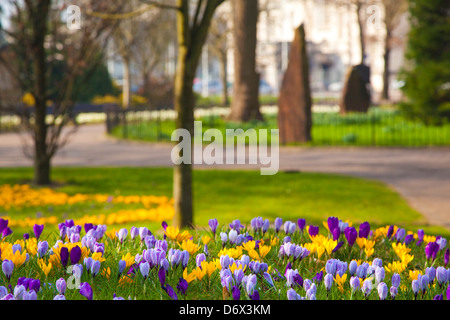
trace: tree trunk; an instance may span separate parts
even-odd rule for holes
[[[389,86],[390,72],[389,68],[390,56],[390,48],[389,44],[390,40],[390,33],[388,32],[386,36],[385,43],[384,64],[383,80],[383,84],[382,99],[388,101],[390,97],[389,96]]]
[[[46,57],[44,45],[44,41],[47,30],[47,19],[50,3],[50,1],[43,1],[38,4],[37,9],[40,9],[40,16],[33,17],[32,23],[33,25],[33,42],[32,51],[34,75],[33,84],[33,93],[35,100],[34,148],[34,169],[34,183],[41,185],[48,185],[50,182],[50,158],[46,139],[47,135],[46,112],[47,88],[47,76]]]
[[[361,20],[361,12],[362,4],[361,0],[358,0],[356,9],[357,19],[359,31],[360,40],[361,56],[361,64],[364,64],[365,58],[365,52],[366,48],[365,47],[364,28],[363,23]]]
[[[194,95],[192,87],[194,78],[189,69],[189,64],[187,60],[187,49],[180,48],[180,53],[178,61],[178,68],[175,81],[174,104],[177,113],[176,126],[177,129],[186,129],[189,131],[191,138],[193,138],[194,130]],[[174,166],[173,189],[175,212],[173,224],[181,228],[186,227],[192,227],[193,219],[193,205],[192,201],[193,197],[192,182],[192,163],[182,163]],[[192,139],[191,140],[191,152],[192,150]]]
[[[256,54],[257,32],[258,10],[258,0],[232,0],[233,7],[234,25],[233,31],[234,37],[234,73],[233,96],[229,120],[246,122],[253,119],[263,120],[260,112],[259,95],[259,76],[256,71]]]
[[[123,57],[123,77],[122,96],[123,94],[122,101],[122,107],[127,110],[130,106],[131,98],[131,91],[130,84],[131,80],[130,75],[130,62],[128,58],[127,57]]]
[[[221,74],[222,90],[222,106],[228,106],[229,104],[228,88],[227,73],[227,69],[228,61],[226,52],[222,54],[220,61]]]

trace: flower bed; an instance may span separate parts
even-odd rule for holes
[[[180,230],[163,222],[161,230],[151,231],[144,226],[109,230],[106,224],[76,224],[72,219],[59,223],[59,234],[46,239],[40,238],[45,225],[34,225],[32,236],[24,235],[24,239],[13,241],[8,219],[0,219],[0,231],[3,237],[0,243],[2,272],[0,276],[0,299],[59,300],[163,299],[296,300],[300,299],[317,300],[325,299],[340,300],[411,300],[415,299],[432,300],[450,299],[450,269],[447,269],[450,252],[446,238],[427,235],[421,230],[410,232],[394,225],[373,229],[367,221],[355,227],[351,222],[331,217],[320,226],[308,225],[304,219],[293,222],[278,218],[273,221],[256,216],[247,227],[238,220],[221,226],[216,219],[209,220],[209,228],[194,230]]]

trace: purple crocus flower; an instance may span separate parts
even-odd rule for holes
[[[362,222],[364,223],[360,224],[359,231],[359,237],[362,238],[367,238],[369,236],[370,230],[370,226],[369,222]]]
[[[306,220],[302,218],[300,218],[297,220],[297,224],[298,226],[300,231],[303,232],[304,228],[306,224]]]
[[[340,229],[339,227],[335,227],[337,228],[332,229],[331,233],[333,238],[333,241],[337,241],[339,239],[340,233],[341,235]]]
[[[391,239],[392,235],[393,235],[394,227],[393,225],[390,225],[388,229],[387,236],[388,239]]]
[[[329,291],[331,288],[334,281],[333,276],[333,275],[327,273],[324,278],[324,285],[327,291]]]
[[[201,253],[196,256],[196,263],[197,267],[201,268],[201,263],[204,261],[206,261],[206,255],[203,253]]]
[[[29,284],[29,290],[34,290],[35,292],[39,292],[41,285],[41,283],[39,279],[30,279]]]
[[[85,223],[84,226],[85,233],[89,233],[87,232],[95,227],[94,226],[92,223]]]
[[[397,297],[398,291],[397,287],[393,286],[391,286],[390,290],[390,294],[393,300],[394,298],[395,300],[396,295]]]
[[[418,237],[418,241],[416,243],[417,246],[420,246],[422,244],[423,240],[425,233],[424,235],[424,231],[423,229],[419,229],[417,232]]]
[[[358,237],[358,234],[355,228],[353,227],[347,227],[344,231],[345,239],[346,237],[349,246],[352,247],[355,242],[357,237]]]
[[[280,230],[283,224],[283,222],[282,218],[278,217],[277,217],[274,222],[275,230],[275,231],[277,234]]]
[[[329,217],[327,220],[327,222],[328,228],[330,232],[333,232],[334,229],[339,227],[339,219],[336,217]]]
[[[166,283],[166,273],[164,269],[163,268],[159,268],[158,273],[158,277],[162,288],[163,286],[164,288],[165,281]]]
[[[81,248],[78,246],[76,246],[72,248],[70,252],[70,256],[71,264],[73,265],[78,263],[81,257]]]
[[[253,293],[251,294],[249,294],[249,298],[252,300],[260,300],[260,296],[258,290],[253,290]]]
[[[133,226],[130,229],[130,236],[133,241],[139,234],[139,229],[137,227]]]
[[[448,301],[449,300],[450,302],[450,283],[446,291],[446,295]]]
[[[235,230],[239,233],[241,228],[243,228],[245,227],[241,224],[240,220],[236,219],[237,220],[233,220],[229,225],[230,228]]]
[[[24,233],[23,238],[25,239],[23,240],[28,240],[29,238],[29,233]]]
[[[317,273],[316,274],[312,279],[312,281],[318,284],[319,284],[323,281],[323,277],[324,277],[323,271],[321,271]]]
[[[436,278],[440,286],[448,280],[447,277],[447,272],[445,268],[441,266],[439,266],[436,270]]]
[[[2,232],[7,228],[8,224],[9,221],[6,219],[1,219],[0,217],[0,233],[4,233]]]
[[[215,217],[214,219],[210,219],[208,222],[208,224],[213,234],[215,235],[217,228],[219,224],[217,219]]]
[[[64,295],[66,290],[66,282],[64,278],[61,278],[56,281],[56,288],[59,294]]]
[[[412,234],[410,234],[406,236],[404,240],[404,244],[408,246],[414,239],[414,235]]]
[[[231,291],[233,299],[234,300],[240,300],[241,292],[237,286],[233,286],[231,290],[232,292]]]
[[[319,231],[319,226],[316,226],[310,225],[308,231],[310,236],[313,237],[317,235],[318,235]]]
[[[180,278],[178,283],[177,286],[177,292],[182,295],[185,295],[187,291],[189,283],[188,285],[188,283],[184,278]]]
[[[395,238],[397,241],[398,242],[402,241],[406,233],[405,229],[401,228],[398,228],[396,234],[395,233]]]
[[[338,242],[334,249],[333,248],[332,253],[336,252],[337,251],[343,246],[344,242],[345,241],[342,241]]]
[[[2,237],[5,238],[10,235],[12,234],[12,230],[8,227],[7,227],[3,230],[2,235]]]
[[[359,289],[360,287],[360,281],[358,277],[352,276],[350,279],[350,285],[352,289],[352,291],[355,291]]]
[[[431,257],[433,261],[435,260],[437,253],[439,250],[439,245],[435,242],[430,242],[426,245],[425,249],[426,255],[426,257],[428,261]]]
[[[439,294],[434,296],[433,300],[443,300],[443,294]]]
[[[79,293],[85,297],[89,300],[92,300],[93,298],[93,292],[91,287],[88,282],[84,282],[80,284],[80,289]]]
[[[382,282],[378,284],[378,287],[377,287],[380,300],[385,300],[387,296],[388,292],[388,288],[386,284],[387,283]]]
[[[33,231],[35,235],[36,239],[40,239],[39,238],[41,235],[44,228],[44,225],[40,225],[36,224],[33,227]]]
[[[164,230],[165,232],[168,225],[166,221],[164,221],[162,222],[162,226]]]
[[[448,248],[447,248],[444,255],[444,267],[448,267],[447,266],[449,262],[450,256],[450,249]]]
[[[300,300],[300,295],[292,288],[287,291],[287,296],[288,300]]]
[[[49,246],[47,241],[39,241],[38,245],[37,252],[40,258],[41,258],[47,253]]]
[[[68,262],[69,256],[69,252],[67,247],[62,247],[60,251],[60,255],[61,263],[64,267],[66,267]]]
[[[399,274],[398,273],[394,273],[391,278],[391,282],[392,286],[396,287],[397,288],[399,287],[401,280],[401,278]]]
[[[12,273],[14,269],[14,263],[10,260],[6,260],[5,258],[2,263],[2,270],[5,275],[6,276],[8,280],[10,280]]]
[[[176,293],[173,288],[169,285],[165,286],[164,288],[164,286],[162,287],[166,292],[169,296],[171,298],[174,300],[178,300],[178,297]]]

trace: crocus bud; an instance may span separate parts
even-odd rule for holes
[[[8,279],[8,281],[11,277],[12,273],[14,269],[14,263],[10,260],[3,260],[2,265],[2,270],[5,275]]]
[[[130,236],[133,241],[139,234],[139,229],[136,227],[132,226],[130,230]]]
[[[53,299],[54,300],[66,300],[65,296],[61,294],[56,295]]]
[[[37,300],[37,295],[35,291],[33,290],[29,291],[26,291],[23,293],[22,300]]]
[[[390,294],[393,300],[394,298],[395,300],[396,295],[398,294],[398,290],[397,287],[393,286],[391,286],[390,290]]]
[[[25,286],[21,285],[16,285],[14,289],[14,299],[17,300],[23,300],[23,295],[26,290]]]
[[[350,278],[350,285],[352,289],[352,291],[355,291],[359,289],[360,287],[360,281],[358,277],[354,277],[354,276]]]
[[[144,262],[139,265],[140,271],[142,275],[144,278],[145,279],[147,278],[149,273],[150,267],[148,262]]]
[[[201,265],[202,261],[206,261],[206,257],[204,253],[201,253],[197,255],[196,258],[196,263],[197,267],[200,267],[201,269]]]
[[[385,300],[387,296],[388,292],[388,288],[386,284],[383,282],[382,282],[378,284],[378,287],[377,287],[380,300]]]
[[[413,280],[411,284],[412,285],[412,289],[415,296],[417,296],[418,292],[420,288],[420,284],[419,284],[418,280]]]
[[[276,233],[278,233],[281,228],[283,224],[283,222],[282,218],[277,217],[274,222],[275,230]]]
[[[56,288],[59,294],[64,295],[66,290],[66,282],[64,278],[61,278],[56,281]]]
[[[363,281],[362,291],[366,297],[370,294],[372,289],[372,285],[373,285],[371,280],[369,279],[367,279]]]
[[[119,241],[122,243],[126,238],[128,234],[128,230],[125,228],[123,228],[119,230],[118,235]]]
[[[124,270],[126,267],[126,261],[122,260],[120,260],[119,263],[119,274],[121,274]]]
[[[91,272],[94,276],[97,275],[100,269],[101,264],[100,261],[96,260],[94,260],[91,267]]]
[[[327,291],[329,291],[331,289],[334,279],[333,280],[333,275],[329,274],[326,274],[324,278],[324,285]]]
[[[447,272],[445,268],[441,266],[439,266],[436,270],[436,277],[440,285],[441,285],[447,281]]]
[[[391,278],[391,282],[392,286],[393,286],[397,288],[399,287],[401,279],[400,275],[398,273],[394,273]]]
[[[217,228],[219,224],[216,218],[212,219],[211,218],[208,222],[208,224],[213,234],[215,235]]]
[[[300,300],[300,295],[292,288],[287,291],[287,296],[288,300]]]
[[[349,273],[352,277],[355,274],[358,266],[356,261],[354,260],[352,260],[349,264]]]
[[[39,256],[39,258],[41,258],[47,253],[49,246],[49,245],[47,241],[39,241],[38,246],[37,252]]]
[[[144,227],[140,227],[139,230],[139,235],[141,239],[141,241],[145,239],[145,238],[148,234],[149,232],[148,228]]]

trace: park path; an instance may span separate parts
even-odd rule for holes
[[[382,181],[393,188],[403,196],[413,208],[423,214],[430,224],[435,224],[443,226],[450,230],[450,148],[368,148],[336,147],[330,148],[318,147],[314,148],[302,147],[280,147],[280,170],[298,170],[308,172],[336,173],[361,177]],[[52,162],[54,166],[116,166],[163,167],[172,166],[171,155],[172,145],[161,143],[146,143],[122,141],[105,136],[105,125],[82,125],[71,139],[69,143],[57,153]],[[32,164],[31,160],[23,156],[21,141],[16,134],[0,134],[0,167],[15,167],[28,166]],[[260,167],[253,165],[232,165],[214,166],[198,165],[199,168],[244,169],[254,169]]]

